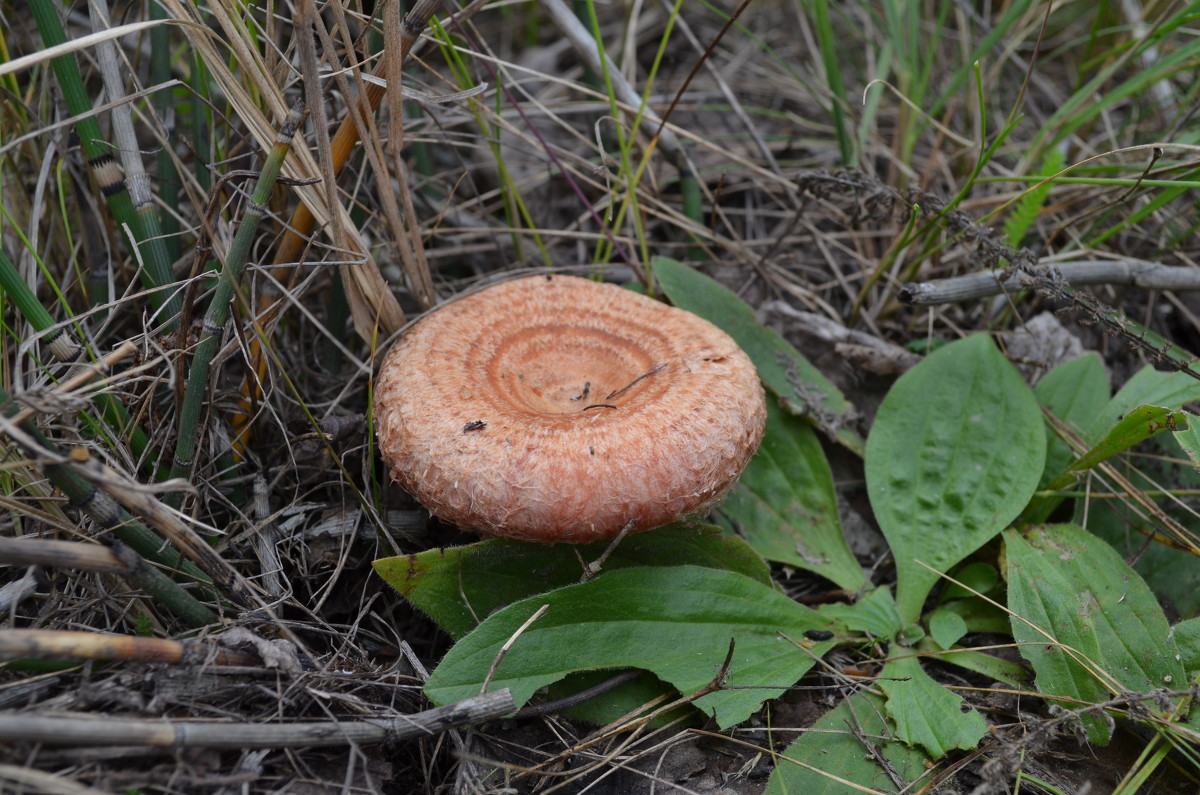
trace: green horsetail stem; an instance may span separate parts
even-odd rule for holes
[[[111,497],[73,471],[68,465],[52,460],[39,465],[47,478],[67,497],[73,505],[86,512],[93,520],[142,557],[174,570],[200,583],[211,583],[210,579],[195,565],[181,558],[161,537],[123,508]],[[194,628],[218,621],[215,613],[173,581],[147,567],[134,566],[139,581],[165,608]],[[44,459],[47,451],[56,459],[62,458],[53,443],[45,437],[31,420],[25,420],[16,426],[21,435],[14,434],[13,440],[33,460]],[[14,416],[20,408],[7,391],[0,387],[0,414],[6,417]]]
[[[135,247],[141,259],[140,278],[166,330],[173,330],[182,308],[182,296],[174,287],[171,266],[161,232],[157,227],[157,212],[144,212],[148,199],[136,210],[125,183],[121,169],[111,153],[92,110],[75,58],[69,54],[53,58],[51,64],[70,113],[79,118],[75,127],[90,170],[115,220],[132,231]],[[59,16],[51,0],[31,0],[30,4],[44,44],[47,48],[66,43],[67,39]]]
[[[182,256],[182,246],[180,238],[180,226],[177,213],[180,182],[170,144],[176,124],[173,91],[160,89],[153,94],[153,103],[160,120],[163,124],[167,144],[158,149],[156,163],[160,200],[168,211],[162,214],[160,221],[169,262],[176,262]],[[169,28],[164,24],[151,29],[149,34],[151,47],[150,78],[153,85],[163,85],[171,80],[170,45]],[[169,15],[161,4],[152,0],[149,4],[150,18],[155,19],[166,19]]]
[[[0,251],[0,289],[10,299],[22,316],[33,328],[38,333],[44,333],[54,325],[52,317],[21,277],[15,266],[3,251]],[[67,334],[66,328],[61,328],[46,335],[42,340],[57,360],[67,362],[74,360],[80,354],[81,346]]]
[[[124,173],[124,183],[141,229],[139,237],[144,258],[149,253],[153,262],[165,264],[166,281],[160,281],[158,286],[172,283],[171,266],[172,262],[151,187],[150,178],[143,165],[129,104],[117,102],[126,92],[116,45],[111,39],[98,41],[95,47],[96,60],[108,100],[114,104],[110,113],[111,128],[117,154]],[[89,0],[88,4],[94,32],[99,33],[109,28],[107,3],[103,0]],[[161,25],[154,29],[165,33],[166,28]]]
[[[304,101],[302,97],[293,106],[283,124],[269,153],[252,193],[249,205],[235,235],[205,317],[186,382],[183,404],[180,413],[179,430],[171,477],[187,478],[192,466],[198,437],[202,406],[208,390],[212,360],[217,352],[235,293],[246,264],[259,224],[266,211],[266,205],[290,147],[291,142],[304,116]]]
[[[10,299],[21,315],[38,334],[44,334],[42,340],[51,354],[60,362],[70,363],[82,358],[85,348],[67,332],[69,327],[53,329],[54,323],[52,317],[19,274],[11,260],[0,250],[0,291]],[[125,406],[113,394],[101,393],[95,399],[106,421],[120,432],[123,438],[127,439],[132,450],[139,458],[150,445],[145,432],[134,423]],[[86,416],[85,423],[95,426],[95,419]]]

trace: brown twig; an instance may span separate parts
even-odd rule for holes
[[[898,299],[906,305],[927,306],[968,301],[1000,294],[1037,289],[1044,279],[1056,278],[1074,287],[1086,285],[1114,285],[1136,287],[1141,289],[1183,291],[1200,290],[1200,271],[1191,267],[1167,266],[1159,263],[1133,260],[1089,260],[1063,263],[1043,263],[1046,272],[1042,277],[1020,269],[1010,274],[1002,271],[977,273],[928,282],[906,284],[899,290]]]
[[[191,640],[179,641],[157,638],[105,634],[96,632],[10,629],[0,631],[0,659],[8,660],[25,659],[71,659],[157,662],[155,663],[261,666],[262,662],[257,656],[218,647],[211,643]]]
[[[0,712],[0,742],[26,741],[60,745],[122,746],[131,745],[173,749],[186,748],[246,749],[251,748],[293,748],[377,744],[436,734],[460,726],[496,719],[512,712],[515,706],[510,690],[503,689],[442,707],[396,718],[364,719],[341,722],[253,723],[141,720],[106,717],[33,715],[23,712]]]

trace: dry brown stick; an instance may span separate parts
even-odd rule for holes
[[[221,648],[207,642],[140,637],[82,631],[31,630],[0,630],[0,660],[27,659],[79,659],[121,661],[131,660],[178,664],[232,665],[262,667],[262,661],[258,656]]]
[[[0,791],[6,792],[17,791],[36,793],[44,795],[110,795],[107,792],[91,788],[60,776],[26,767],[4,764],[0,768]],[[12,790],[4,784],[10,783],[15,786]]]
[[[1059,279],[1072,286],[1108,284],[1158,290],[1200,290],[1200,269],[1133,260],[1093,260],[1058,263],[1050,262],[1039,264],[1044,273],[1036,275],[1018,270],[1001,284],[998,272],[978,273],[928,282],[902,285],[898,295],[899,300],[906,305],[926,306],[968,301],[1000,294],[1038,288],[1041,279]]]
[[[396,718],[369,718],[343,722],[249,723],[147,720],[102,718],[86,715],[43,716],[17,712],[0,712],[0,742],[26,741],[62,745],[128,745],[170,748],[292,748],[384,743],[431,735],[464,725],[497,719],[514,711],[515,705],[509,689],[504,689],[442,707]]]
[[[32,565],[76,569],[122,575],[128,573],[129,567],[110,549],[99,544],[41,539],[0,537],[0,562],[9,565]]]
[[[370,340],[377,324],[386,337],[404,325],[404,314],[398,302],[386,289],[386,283],[366,251],[357,251],[364,256],[363,266],[345,265],[341,270],[345,289],[350,300],[355,330],[366,340]],[[234,450],[239,457],[245,457],[250,427],[267,373],[267,358],[263,350],[264,331],[274,310],[270,293],[265,291],[258,303],[253,320],[257,333],[250,337],[247,356],[250,364],[237,411],[232,418]],[[320,164],[324,180],[335,179],[368,125],[370,117],[386,93],[386,80],[364,81],[362,92],[348,107],[348,113],[328,143],[329,162]],[[300,261],[316,219],[309,205],[301,201],[289,220],[273,260],[273,274],[282,284],[288,281],[285,265]],[[412,47],[443,0],[419,0],[402,20],[398,57],[383,58],[373,74],[377,78],[386,78],[389,60],[403,66]],[[416,297],[423,307],[429,308],[437,300],[426,263],[424,269],[407,272]],[[323,34],[324,28],[318,16],[308,14],[302,35]],[[371,306],[375,317],[363,317],[362,306]],[[335,237],[335,244],[342,246],[351,242],[341,235]],[[413,259],[407,258],[404,265],[411,268]],[[337,207],[330,206],[330,214],[337,213]],[[365,295],[373,300],[355,300]],[[341,221],[334,219],[335,230]]]

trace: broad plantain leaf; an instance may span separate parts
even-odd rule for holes
[[[809,415],[832,437],[861,454],[862,442],[850,429],[843,426],[844,416],[852,408],[842,392],[789,343],[773,330],[759,324],[752,308],[732,292],[709,277],[675,260],[663,257],[653,257],[651,262],[654,278],[674,305],[707,319],[730,335],[752,359],[762,380],[769,390],[781,399],[791,413]]]
[[[1035,394],[1042,406],[1070,430],[1081,437],[1109,400],[1108,377],[1099,356],[1093,352],[1063,363],[1046,374],[1036,385]],[[1075,457],[1073,450],[1055,431],[1047,420],[1047,447],[1046,462],[1040,482],[1042,490],[1066,471],[1066,467]],[[1021,515],[1024,521],[1036,523],[1045,521],[1063,501],[1063,496],[1035,497]]]
[[[756,551],[765,558],[817,573],[848,590],[858,590],[867,582],[864,572],[847,545],[838,516],[837,501],[831,473],[824,451],[811,426],[801,419],[789,415],[769,402],[766,434],[759,449],[743,473],[736,487],[719,509]]]
[[[583,572],[580,560],[591,562],[600,557],[609,546],[608,540],[580,546],[539,544],[505,539],[492,539],[461,547],[429,550],[420,553],[376,560],[373,565],[378,574],[456,639],[463,637],[495,610],[529,596],[581,581]],[[641,566],[672,566],[690,564],[738,572],[768,586],[771,582],[769,568],[746,542],[710,525],[686,524],[665,527],[626,538],[604,562],[604,570]]]
[[[1130,532],[1134,527],[1156,532],[1167,539],[1176,537],[1151,515],[1151,523],[1148,527],[1140,508],[1121,499],[1107,499],[1088,502],[1080,500],[1076,510],[1075,522],[1113,547],[1124,559],[1133,561],[1133,568],[1146,582],[1160,602],[1169,602],[1184,619],[1200,615],[1200,566],[1195,555],[1185,549],[1174,548],[1156,539],[1148,543],[1142,532]],[[1193,472],[1177,472],[1178,466],[1165,458],[1150,477],[1132,468],[1125,473],[1135,488],[1145,491],[1161,488],[1162,483],[1170,483],[1181,489],[1193,489],[1197,486]],[[1200,530],[1200,521],[1189,512],[1174,512],[1167,506],[1167,511],[1194,537]],[[1186,537],[1176,539],[1186,543]]]
[[[451,649],[425,685],[428,697],[439,706],[478,694],[504,644],[511,643],[489,682],[490,689],[510,688],[519,707],[539,689],[576,671],[634,667],[646,669],[685,694],[709,684],[718,674],[732,638],[736,645],[726,689],[697,699],[695,706],[714,716],[723,729],[744,720],[766,700],[777,696],[801,678],[835,641],[813,642],[802,651],[786,638],[799,641],[808,630],[835,630],[837,625],[763,583],[736,573],[693,566],[610,570],[587,582],[565,587],[518,602],[489,617]],[[548,611],[517,636],[518,629],[545,604]]]
[[[1034,666],[1038,690],[1048,696],[1061,696],[1089,703],[1103,703],[1124,692],[1145,693],[1185,682],[1184,671],[1164,613],[1143,580],[1105,543],[1075,524],[1033,527],[1025,537],[1011,529],[1005,533],[1009,607],[1013,612],[1012,629],[1023,656]],[[1082,717],[1090,741],[1103,745],[1110,739],[1111,724],[1096,715]]]
[[[827,713],[790,745],[776,764],[764,795],[840,795],[853,791],[852,784],[872,792],[891,792],[901,788],[896,776],[909,786],[905,791],[917,791],[911,785],[929,773],[926,766],[930,758],[919,749],[910,747],[895,737],[894,729],[885,718],[883,698],[865,691],[851,695]]]
[[[962,698],[936,682],[927,675],[915,655],[891,659],[881,671],[879,685],[887,697],[887,712],[895,724],[896,737],[911,745],[920,745],[934,758],[939,758],[952,749],[968,749],[974,747],[988,730],[983,716],[970,707],[965,710]]]
[[[986,335],[975,335],[943,347],[898,379],[881,405],[867,443],[866,472],[868,491],[876,518],[894,553],[898,573],[897,606],[905,623],[915,622],[937,577],[1002,531],[1030,500],[1044,467],[1046,440],[1042,415],[1031,391]]]

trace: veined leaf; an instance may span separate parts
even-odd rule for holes
[[[987,724],[978,712],[968,708],[965,712],[962,698],[936,682],[926,674],[917,657],[908,656],[890,660],[881,671],[879,685],[887,696],[887,710],[896,727],[896,737],[911,745],[920,745],[934,758],[939,758],[952,749],[968,749],[974,747],[987,731]]]
[[[807,630],[835,630],[837,625],[763,583],[735,573],[692,566],[660,568],[634,568],[605,572],[593,580],[523,600],[491,616],[452,648],[428,680],[425,692],[434,703],[444,705],[478,694],[503,645],[510,643],[489,684],[490,689],[510,688],[519,707],[540,688],[577,671],[632,667],[649,670],[684,694],[696,691],[716,678],[732,638],[735,652],[725,689],[696,700],[695,706],[713,715],[723,729],[744,720],[763,703],[800,679],[835,641],[807,642],[803,652],[786,639],[800,641]],[[518,635],[519,628],[545,604],[547,611]]]
[[[420,553],[376,560],[373,565],[378,574],[456,639],[464,636],[495,610],[530,596],[581,581],[583,570],[580,560],[590,563],[603,555],[611,542],[603,541],[585,545],[548,545],[504,539],[491,539],[462,547],[428,550]],[[768,586],[771,582],[768,566],[742,539],[728,535],[713,525],[687,524],[669,526],[627,537],[604,562],[604,571],[639,566],[656,567],[689,564],[738,572]]]
[[[1182,659],[1181,663],[1188,672],[1200,670],[1200,617],[1182,621],[1172,627],[1170,636],[1180,651]]]
[[[1093,352],[1084,356],[1065,362],[1044,375],[1035,388],[1035,396],[1053,415],[1082,437],[1110,399],[1107,376],[1099,356]],[[1047,427],[1048,441],[1046,470],[1042,481],[1045,485],[1065,470],[1068,464],[1075,456],[1070,447]]]
[[[999,533],[1028,504],[1044,467],[1046,439],[1041,412],[1031,391],[986,335],[975,335],[943,347],[898,379],[881,405],[867,443],[866,474],[868,490],[876,518],[894,553],[898,574],[897,605],[904,623],[915,622],[937,577]]]
[[[1053,525],[1034,528],[1025,536],[1009,529],[1005,537],[1012,629],[1023,656],[1034,666],[1038,690],[1048,696],[1062,696],[1088,703],[1103,703],[1124,692],[1145,693],[1158,688],[1179,686],[1186,681],[1178,647],[1171,638],[1167,619],[1146,584],[1109,545],[1076,525]],[[1089,741],[1104,745],[1112,734],[1108,722],[1097,716],[1083,717]]]
[[[1186,427],[1174,431],[1173,436],[1190,460],[1193,468],[1200,472],[1200,423],[1194,422],[1195,418],[1189,415],[1189,421]]]
[[[765,795],[845,795],[853,784],[873,792],[892,792],[898,789],[897,775],[909,788],[904,791],[917,791],[911,785],[930,773],[926,766],[930,759],[925,753],[904,743],[895,736],[894,729],[884,717],[884,699],[868,692],[860,692],[849,696],[802,734],[779,758],[766,788]]]
[[[1162,431],[1186,432],[1188,428],[1187,412],[1151,405],[1144,405],[1131,410],[1090,449],[1067,466],[1067,472],[1048,485],[1053,490],[1064,488],[1074,481],[1076,473],[1090,468]]]
[[[1087,440],[1092,443],[1098,442],[1127,414],[1135,408],[1146,404],[1173,407],[1182,407],[1188,403],[1200,400],[1200,382],[1183,372],[1161,372],[1147,366],[1132,377],[1097,415],[1088,427]]]
[[[1083,438],[1087,429],[1109,400],[1109,391],[1107,375],[1099,356],[1094,353],[1089,354],[1063,363],[1046,374],[1036,385],[1035,394],[1041,404],[1071,431]],[[1046,462],[1040,482],[1040,488],[1045,488],[1061,476],[1076,455],[1070,445],[1058,435],[1048,422]],[[1055,495],[1034,498],[1022,513],[1022,520],[1033,523],[1044,522],[1065,498]]]
[[[893,638],[904,628],[890,589],[883,587],[879,587],[865,594],[854,604],[844,604],[834,603],[822,605],[818,610],[821,614],[842,622],[851,631],[869,633],[877,637],[886,638]]]
[[[719,509],[756,551],[766,558],[817,573],[848,590],[859,590],[866,582],[866,575],[848,547],[838,516],[837,500],[830,470],[824,451],[811,426],[801,419],[789,415],[769,402],[767,428],[763,442],[730,495]]]

